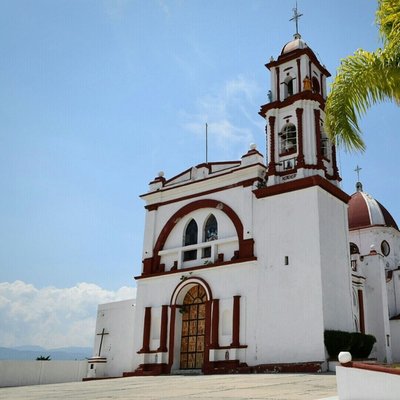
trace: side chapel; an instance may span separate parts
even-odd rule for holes
[[[287,371],[319,371],[327,369],[327,355],[324,344],[324,331],[328,329],[372,333],[378,338],[373,354],[380,359],[391,360],[393,345],[400,356],[400,231],[387,210],[359,188],[352,197],[341,190],[335,148],[324,132],[324,109],[327,92],[326,79],[331,75],[297,32],[292,40],[287,43],[276,60],[272,59],[266,66],[270,72],[269,102],[261,107],[259,115],[266,120],[267,162],[254,144],[238,161],[209,162],[192,167],[169,179],[160,174],[150,183],[149,191],[141,196],[146,205],[142,274],[136,277],[137,289],[136,304],[122,302],[124,310],[117,319],[108,314],[109,305],[99,306],[96,333],[102,331],[102,353],[89,360],[93,373],[87,376],[164,374],[194,371],[206,373],[265,371],[277,369]],[[119,325],[125,311],[133,326]],[[99,347],[100,336],[96,335],[95,352]],[[390,329],[397,334],[397,339],[391,338]]]

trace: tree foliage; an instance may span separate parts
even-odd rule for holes
[[[400,0],[378,0],[378,9],[376,13],[376,23],[379,29],[383,44],[383,48],[379,48],[374,52],[369,52],[359,49],[354,54],[342,60],[326,103],[326,112],[325,129],[332,140],[337,144],[342,145],[349,150],[365,150],[365,144],[361,136],[358,120],[373,104],[387,100],[395,100],[399,105],[400,101]]]
[[[49,361],[51,360],[51,356],[49,355],[47,356],[40,356],[35,359],[38,361]]]

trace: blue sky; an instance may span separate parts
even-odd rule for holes
[[[30,293],[29,302],[36,308],[57,301],[42,293],[85,293],[89,285],[95,293],[84,317],[87,334],[84,339],[72,335],[63,341],[73,345],[92,344],[96,302],[113,301],[133,294],[134,276],[140,273],[145,204],[137,196],[146,192],[148,183],[162,170],[170,177],[191,166],[204,161],[204,124],[209,123],[209,160],[239,159],[253,141],[264,154],[264,122],[258,114],[259,106],[267,102],[270,75],[264,65],[272,55],[276,58],[284,44],[291,40],[295,27],[289,20],[294,4],[293,0],[216,0],[212,1],[188,0],[35,0],[3,0],[0,4],[0,183],[2,190],[0,198],[0,310],[6,321],[25,320],[10,311],[10,303],[26,306],[26,300],[20,293]],[[343,1],[300,0],[300,33],[333,75],[342,58],[360,48],[372,51],[380,45],[378,32],[374,23],[375,1],[359,0]],[[356,180],[355,165],[360,164],[363,187],[386,207],[400,223],[400,194],[398,158],[400,144],[398,107],[389,103],[373,107],[361,122],[367,146],[365,154],[348,154],[340,150],[338,157],[345,191],[352,194]],[[44,339],[27,335],[34,326],[28,324],[22,328],[0,332],[0,345],[44,343]],[[79,325],[80,317],[72,313],[70,320]]]

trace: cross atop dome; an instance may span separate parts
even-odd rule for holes
[[[363,191],[362,183],[360,181],[360,171],[363,169],[357,165],[354,171],[357,173],[357,177],[356,188],[357,192]]]
[[[295,21],[296,28],[296,32],[294,36],[295,39],[300,39],[301,37],[298,30],[298,21],[303,14],[299,13],[298,10],[297,2],[296,0],[296,5],[294,9],[293,7],[293,17],[289,20],[291,21]]]

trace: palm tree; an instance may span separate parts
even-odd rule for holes
[[[358,123],[358,118],[366,112],[373,104],[387,100],[394,100],[400,105],[400,0],[378,0],[378,9],[376,13],[376,21],[383,43],[383,48],[370,53],[361,49],[344,59],[339,68],[326,103],[326,112],[325,129],[334,143],[343,145],[347,150],[365,150],[365,146]]]

